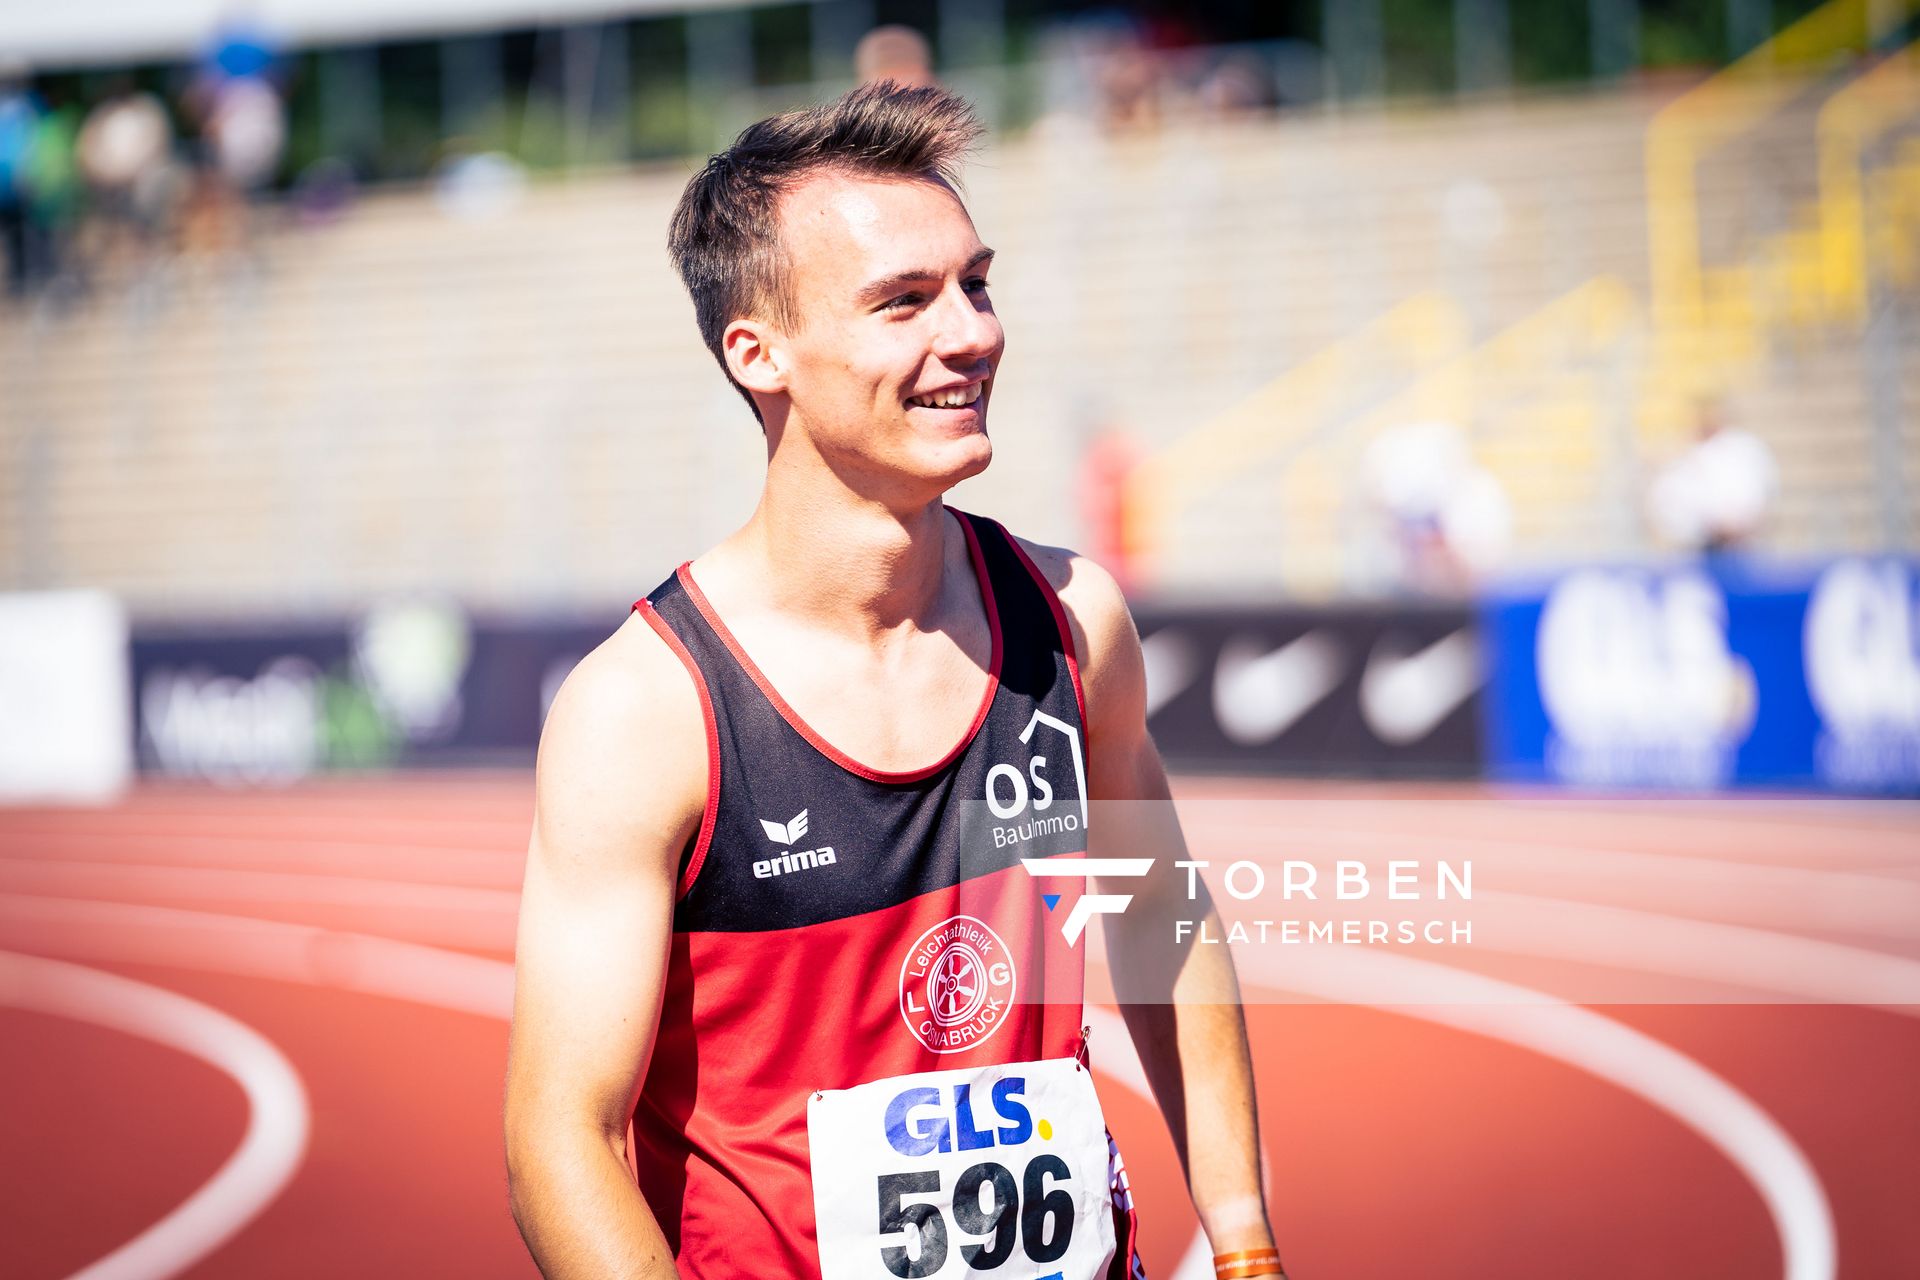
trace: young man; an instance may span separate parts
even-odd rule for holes
[[[1093,828],[1088,801],[1167,799],[1166,779],[1147,733],[1140,644],[1114,582],[1090,563],[944,508],[941,495],[991,460],[985,415],[1005,342],[986,290],[990,260],[951,182],[979,128],[964,103],[940,90],[883,84],[751,127],[687,186],[669,238],[705,340],[765,428],[769,470],[759,506],[744,528],[670,577],[565,682],[545,726],[521,916],[506,1125],[513,1212],[546,1276],[1018,1276],[1077,1280],[1138,1275],[1130,1199],[1092,1090],[1081,1026],[1080,952],[1060,925],[1092,885],[1071,873]],[[1261,1189],[1251,1072],[1229,959],[1216,947],[1198,949],[1127,1019],[1183,1159],[1203,1225],[1231,1277],[1279,1274]],[[1108,920],[1119,981],[1135,939],[1164,939],[1180,878],[1099,885],[1138,900]],[[1170,872],[1179,838],[1133,830],[1095,855],[1153,855]]]

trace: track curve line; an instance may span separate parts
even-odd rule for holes
[[[107,1028],[179,1050],[222,1071],[240,1085],[249,1106],[249,1122],[239,1145],[214,1175],[174,1210],[123,1245],[74,1274],[70,1280],[162,1280],[186,1270],[237,1234],[279,1195],[306,1155],[311,1116],[304,1086],[285,1056],[259,1033],[225,1013],[184,996],[118,975],[53,959],[0,951],[0,1004]]]
[[[1774,1223],[1782,1252],[1784,1280],[1834,1280],[1838,1250],[1832,1213],[1823,1188],[1805,1155],[1770,1115],[1728,1081],[1673,1047],[1593,1010],[1579,1007],[1543,992],[1407,956],[1340,947],[1351,954],[1335,961],[1308,948],[1290,948],[1284,965],[1256,948],[1243,948],[1236,958],[1244,981],[1338,1003],[1357,1004],[1453,1028],[1529,1050],[1617,1086],[1673,1117],[1724,1155],[1755,1188]],[[1374,994],[1390,986],[1409,997],[1406,1003],[1381,1003]]]

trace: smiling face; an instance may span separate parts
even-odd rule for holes
[[[755,371],[751,351],[733,367],[745,386],[775,394],[769,428],[780,418],[778,392],[785,395],[783,431],[799,431],[835,472],[871,495],[921,502],[985,468],[991,458],[985,414],[1005,338],[986,291],[990,256],[954,190],[935,178],[876,179],[824,172],[787,193],[781,204],[781,233],[795,315],[785,329],[747,321],[736,326],[760,329],[762,367]]]

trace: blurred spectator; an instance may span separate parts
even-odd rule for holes
[[[300,224],[312,228],[338,221],[354,203],[357,190],[357,180],[352,167],[346,160],[336,156],[325,156],[311,163],[295,177],[290,190],[291,205]]]
[[[231,189],[245,198],[270,183],[277,171],[286,136],[284,109],[277,89],[264,76],[227,79],[215,87],[204,131],[216,167]]]
[[[276,178],[286,141],[286,116],[281,94],[273,79],[276,54],[264,34],[245,20],[231,20],[218,31],[206,51],[187,101],[198,119],[201,144],[198,169],[189,208],[186,240],[191,248],[225,254],[250,249],[253,242],[250,207],[253,198]]]
[[[174,186],[172,124],[163,105],[152,94],[136,89],[128,76],[116,77],[107,95],[88,113],[77,141],[78,164],[88,189],[89,205],[99,240],[92,252],[109,261],[129,249],[141,259],[153,248],[168,223]]]
[[[928,86],[936,83],[929,44],[921,33],[905,25],[883,25],[870,30],[857,44],[854,55],[855,77],[862,83],[890,80],[904,86]]]
[[[45,111],[27,83],[26,66],[17,62],[0,60],[0,253],[5,259],[7,293],[17,296],[26,292],[33,279],[40,253],[31,243],[34,237],[34,222],[31,211],[28,167],[36,134]]]
[[[1270,69],[1260,57],[1246,50],[1230,51],[1213,68],[1199,87],[1198,102],[1203,113],[1214,118],[1229,119],[1269,110],[1276,106],[1277,96]]]
[[[1373,504],[1389,521],[1401,582],[1412,589],[1448,593],[1463,591],[1499,565],[1511,540],[1512,506],[1498,478],[1473,460],[1466,434],[1452,422],[1430,421],[1405,424],[1386,430],[1368,448],[1363,468]]]
[[[77,147],[81,112],[75,104],[42,99],[43,110],[35,124],[21,173],[28,224],[26,238],[30,286],[36,287],[63,281],[68,246],[82,209],[82,185],[78,170]]]
[[[1712,553],[1735,550],[1751,542],[1762,529],[1778,488],[1778,468],[1770,448],[1754,433],[1728,427],[1722,406],[1712,401],[1699,406],[1696,442],[1657,474],[1648,494],[1648,514],[1655,531],[1666,544],[1690,551]]]
[[[1107,129],[1122,131],[1156,126],[1161,119],[1161,66],[1159,54],[1131,29],[1117,29],[1111,42],[1099,53],[1095,74],[1098,120]]]
[[[1138,549],[1130,541],[1124,492],[1128,478],[1143,459],[1142,449],[1127,435],[1111,430],[1098,435],[1083,453],[1077,483],[1084,551],[1113,575],[1124,590],[1131,586],[1134,579],[1132,556]]]
[[[444,214],[459,221],[482,222],[504,216],[520,203],[527,184],[525,169],[512,157],[500,151],[469,152],[455,147],[436,169],[434,187],[435,202]]]

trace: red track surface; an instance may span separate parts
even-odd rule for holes
[[[529,780],[519,775],[320,784],[272,794],[148,787],[112,810],[0,812],[0,951],[57,958],[182,994],[231,1016],[279,1049],[304,1087],[312,1131],[285,1187],[185,1274],[197,1277],[534,1276],[507,1213],[498,1131],[514,906],[529,813]],[[1782,1231],[1751,1176],[1680,1117],[1566,1059],[1404,1013],[1339,1005],[1266,1003],[1250,1008],[1275,1222],[1296,1277],[1751,1277],[1783,1274]],[[1920,809],[1788,799],[1609,802],[1471,789],[1193,783],[1182,789],[1217,814],[1284,804],[1298,848],[1483,840],[1521,858],[1531,849],[1651,855],[1712,875],[1787,871],[1787,897],[1823,906],[1813,925],[1783,930],[1771,880],[1743,893],[1680,894],[1668,914],[1844,944],[1847,956],[1920,960],[1920,923],[1873,911],[1920,889]],[[63,1278],[164,1218],[240,1145],[251,1108],[234,1080],[194,1056],[115,1030],[0,1000],[0,1145],[7,1174],[0,1214],[7,1277]],[[1806,1160],[1831,1217],[1838,1268],[1806,1273],[1895,1279],[1919,1276],[1920,1022],[1913,1008],[1747,1003],[1611,1005],[1600,1012],[1682,1053],[1748,1099]],[[1149,1272],[1173,1277],[1193,1238],[1193,1219],[1160,1118],[1118,1077],[1102,1073],[1102,1092],[1145,1213]],[[1530,981],[1573,991],[1594,968],[1562,959],[1528,964]],[[1543,852],[1532,894],[1578,896]],[[1521,982],[1512,964],[1488,957],[1476,967]],[[1524,1032],[1553,1009],[1508,1011]],[[441,950],[390,949],[362,934]]]

